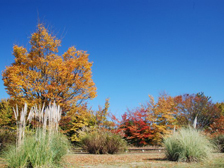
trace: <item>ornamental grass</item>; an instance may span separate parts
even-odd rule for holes
[[[169,137],[165,138],[164,143],[164,144],[166,151],[165,153],[168,160],[173,161],[195,162],[201,161],[210,158],[211,154],[214,149],[214,145],[208,140],[206,136],[205,136],[199,131],[195,129],[191,128],[181,128],[180,130]]]

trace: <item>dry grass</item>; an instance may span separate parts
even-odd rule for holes
[[[1,157],[0,160],[0,167],[2,168],[7,167],[6,164],[6,163]]]
[[[224,166],[224,154],[222,153],[214,153],[212,159],[207,161],[208,162],[191,163],[177,162],[172,162],[165,159],[165,154],[163,153],[129,153],[127,154],[105,155],[83,154],[72,154],[66,155],[63,159],[64,164],[63,168],[119,168],[223,168]],[[7,167],[5,162],[0,157],[0,167],[2,168]]]
[[[163,153],[130,153],[126,154],[106,155],[81,154],[73,154],[67,155],[63,158],[65,163],[64,167],[69,168],[77,167],[100,168],[108,167],[109,168],[119,168],[117,167],[124,168],[162,168],[192,168],[205,168],[203,167],[209,168],[224,167],[224,163],[223,158],[224,158],[224,154],[213,154],[213,159],[209,161],[202,163],[204,162],[195,163],[173,162],[169,161],[165,159],[165,154]]]
[[[129,166],[137,165],[142,162],[157,162],[161,160],[164,160],[165,155],[163,154],[153,154],[145,153],[143,154],[127,154],[107,155],[102,155],[82,154],[75,154],[67,155],[64,159],[65,162],[72,167],[72,166],[77,167],[87,166],[88,167],[96,167],[103,166],[101,167],[115,166],[117,167],[126,165],[126,166],[130,167]]]

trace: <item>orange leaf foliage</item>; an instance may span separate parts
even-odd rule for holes
[[[148,121],[152,123],[152,127],[154,132],[152,140],[152,143],[156,145],[161,145],[162,139],[164,135],[170,134],[173,130],[173,129],[176,124],[176,120],[175,116],[177,112],[177,110],[176,106],[172,97],[165,94],[161,94],[159,98],[157,103],[154,103],[154,100],[152,96],[149,96],[150,100],[148,104],[147,105],[148,117],[147,115]]]
[[[196,116],[197,116],[197,128],[202,129],[208,129],[209,126],[213,123],[214,119],[219,118],[221,114],[221,109],[214,104],[211,100],[211,97],[209,97],[205,96],[203,92],[202,93],[192,94],[186,94],[178,96],[177,95],[174,99],[178,109],[177,120],[179,125],[181,126],[192,125],[194,121]]]
[[[58,48],[62,42],[48,32],[48,31],[42,24],[38,24],[36,32],[32,34],[30,41],[31,48],[29,53],[25,47],[14,45],[13,50],[13,54],[15,57],[15,62],[10,66],[6,68],[3,74],[4,85],[6,86],[7,92],[13,100],[13,102],[21,106],[26,101],[30,107],[35,104],[47,104],[51,101],[55,101],[62,107],[64,114],[71,108],[71,105],[82,103],[82,101],[96,96],[96,89],[95,84],[92,79],[92,74],[91,69],[92,63],[88,59],[88,54],[84,51],[76,50],[76,47],[71,47],[61,56],[58,55]]]
[[[224,116],[219,116],[221,117],[214,120],[214,121],[210,126],[210,130],[209,131],[213,136],[216,135],[224,134]]]

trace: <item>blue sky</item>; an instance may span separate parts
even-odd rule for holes
[[[92,67],[93,79],[97,87],[97,98],[88,102],[93,109],[97,109],[98,105],[104,105],[105,99],[110,97],[110,111],[116,115],[119,116],[125,112],[127,108],[134,108],[147,101],[149,94],[157,98],[160,92],[165,91],[172,96],[188,93],[204,92],[206,96],[211,96],[214,102],[220,102],[224,101],[224,80],[223,76],[224,68],[224,1],[220,0],[72,0],[44,0],[19,0],[0,0],[0,69],[2,71],[14,61],[14,57],[12,53],[13,44],[22,45],[28,47],[30,35],[36,30],[36,26],[39,18],[58,38],[62,39],[62,45],[59,49],[59,54],[65,52],[69,47],[74,45],[77,49],[87,51],[90,55],[90,61],[94,62]],[[1,94],[0,98],[8,98],[2,80],[0,80],[0,88]]]

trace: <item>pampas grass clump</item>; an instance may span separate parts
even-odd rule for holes
[[[15,146],[11,146],[8,151],[5,152],[4,157],[5,157],[7,162],[8,162],[8,167],[57,167],[60,165],[60,161],[62,157],[62,156],[66,154],[69,148],[69,143],[66,137],[60,133],[54,133],[50,135],[48,132],[45,136],[41,136],[43,135],[43,130],[39,129],[41,130],[37,130],[38,137],[37,135],[33,136],[28,136],[25,138],[23,143],[19,148]],[[51,136],[50,140],[49,136]]]
[[[26,103],[20,114],[19,114],[18,110],[18,106],[14,111],[15,117],[17,120],[17,142],[15,146],[11,146],[4,154],[5,159],[8,163],[8,167],[18,167],[22,168],[29,167],[57,167],[60,165],[60,161],[63,155],[65,155],[69,150],[70,145],[68,139],[62,134],[58,131],[58,127],[61,116],[61,112],[60,107],[53,103],[47,107],[37,108],[37,106],[32,107],[27,118],[28,109]],[[26,129],[27,124],[26,121],[32,122],[33,121],[38,123],[36,127],[31,130],[32,134],[30,135],[26,135]]]
[[[214,145],[203,135],[198,131],[196,129],[190,128],[181,128],[180,130],[169,137],[165,138],[164,142],[165,150],[166,148],[166,153],[165,153],[168,160],[173,161],[180,161],[191,162],[195,161],[196,162],[201,161],[210,157],[211,153],[214,149]]]

